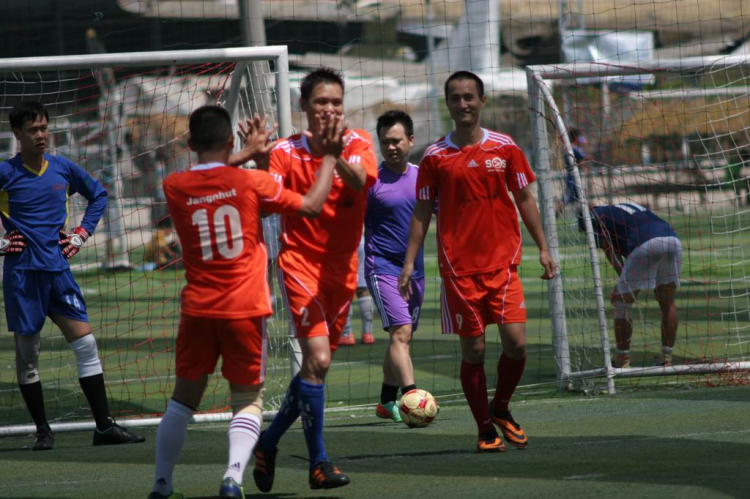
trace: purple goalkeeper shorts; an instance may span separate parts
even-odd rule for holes
[[[367,286],[379,312],[384,329],[387,330],[391,327],[412,324],[412,333],[417,330],[424,294],[425,282],[424,278],[412,279],[412,293],[408,302],[401,297],[398,288],[398,277],[391,275],[380,275],[375,274],[367,276]]]

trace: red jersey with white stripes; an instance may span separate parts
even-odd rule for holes
[[[337,259],[343,255],[350,255],[357,251],[363,227],[368,189],[377,181],[378,173],[377,164],[371,136],[365,130],[351,130],[345,138],[347,144],[341,156],[350,163],[362,165],[367,176],[364,188],[358,193],[345,185],[338,173],[334,171],[334,178],[330,193],[319,216],[315,219],[283,216],[282,221],[282,241],[284,249],[291,249],[298,253],[311,254],[320,257]],[[288,190],[300,193],[306,193],[313,184],[322,161],[321,157],[313,157],[306,137],[301,134],[296,134],[278,143],[271,153],[269,168],[269,173]]]
[[[521,260],[521,234],[516,208],[509,192],[521,190],[536,179],[523,153],[510,136],[484,129],[481,143],[461,148],[452,143],[450,134],[427,148],[421,161],[417,181],[417,195],[419,200],[438,200],[438,235],[439,267],[442,276],[459,276],[483,273],[518,265]]]
[[[190,316],[223,319],[238,319],[267,316],[272,313],[266,276],[267,254],[261,228],[260,211],[290,214],[298,213],[302,205],[302,195],[284,189],[266,172],[241,169],[216,163],[194,166],[190,171],[173,173],[165,179],[163,186],[170,214],[181,243],[187,283],[181,294],[182,313]]]

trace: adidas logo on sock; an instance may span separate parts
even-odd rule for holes
[[[166,480],[162,477],[163,478],[160,478],[155,482],[159,485],[164,485],[166,484]]]
[[[239,471],[241,467],[240,463],[238,462],[230,465],[229,468]]]

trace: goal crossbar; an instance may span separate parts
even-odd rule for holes
[[[284,46],[265,46],[232,48],[128,53],[100,54],[0,59],[0,72],[29,71],[88,69],[96,69],[118,67],[143,67],[163,65],[190,64],[210,62],[214,63],[237,62],[274,61],[276,66],[274,74],[278,101],[278,123],[280,136],[292,135],[290,88],[289,83],[289,65],[288,48]]]

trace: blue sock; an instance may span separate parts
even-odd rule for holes
[[[300,414],[300,378],[298,374],[291,381],[284,400],[280,409],[276,416],[261,438],[260,442],[263,447],[270,450],[276,449],[279,441],[284,434],[298,418]]]
[[[301,411],[303,429],[308,449],[311,469],[317,464],[328,459],[323,442],[324,409],[325,401],[325,384],[315,384],[302,380],[300,384],[299,395],[302,406],[302,413]]]

